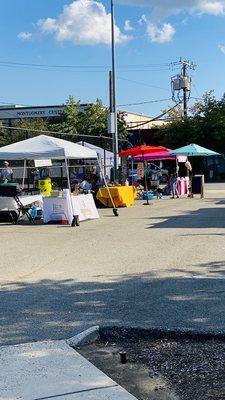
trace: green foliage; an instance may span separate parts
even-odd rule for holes
[[[22,119],[14,121],[12,128],[13,129],[7,129],[3,128],[3,124],[1,121],[0,126],[0,145],[2,146],[23,140],[30,137],[37,136],[39,130],[42,131],[48,131],[48,124],[46,120],[39,118],[41,119]],[[15,127],[20,128],[22,128],[22,130],[18,129],[15,129]]]
[[[107,135],[107,110],[103,105],[101,100],[97,99],[95,103],[87,105],[83,113],[80,113],[79,123],[78,128],[79,126],[79,132],[81,135],[84,134],[99,136],[103,135],[103,136]]]
[[[108,136],[107,122],[108,118],[108,109],[104,107],[102,101],[98,98],[95,103],[88,104],[82,112],[79,109],[80,102],[75,100],[73,96],[70,96],[65,107],[65,110],[63,122],[56,124],[51,125],[51,130],[55,131],[59,131],[65,133],[72,133],[75,137],[78,135],[86,140],[88,139],[82,135],[87,135],[99,137],[104,136]],[[120,139],[125,139],[127,136],[126,127],[125,121],[122,114],[118,114],[118,135]]]
[[[160,143],[161,144],[171,148],[176,148],[191,143],[195,143],[219,152],[224,154],[225,150],[225,95],[220,100],[216,100],[211,92],[204,94],[202,102],[196,102],[193,108],[192,106],[192,115],[186,118],[175,120],[161,129],[157,134],[157,138]]]
[[[80,115],[81,114],[79,108],[80,102],[75,100],[74,96],[69,96],[68,100],[66,101],[64,114],[62,116],[62,121],[58,123],[54,123],[50,125],[49,126],[49,130],[54,131],[71,134],[67,136],[70,137],[70,141],[71,139],[71,135],[73,135],[75,140],[77,133],[78,135],[78,127],[79,123]]]
[[[8,144],[7,139],[9,135],[9,131],[8,129],[4,129],[3,121],[0,121],[0,147],[5,145]]]
[[[3,128],[0,120],[0,146],[19,141],[42,133],[42,131],[56,132],[68,135],[61,135],[62,138],[74,141],[81,140],[83,135],[84,140],[93,142],[101,146],[101,139],[97,143],[95,138],[89,140],[89,138],[85,135],[95,136],[100,139],[102,136],[108,137],[107,123],[108,117],[108,109],[104,107],[101,100],[97,99],[95,103],[88,104],[84,110],[80,111],[80,101],[75,100],[74,96],[69,96],[64,107],[66,107],[60,122],[51,123],[46,119],[24,119],[18,120],[13,123],[14,127],[26,129],[24,130],[14,129],[12,130]],[[125,139],[127,136],[123,114],[118,114],[118,135],[120,139]],[[107,148],[111,149],[111,145],[112,145],[110,137],[103,143]]]
[[[124,140],[127,139],[128,135],[128,133],[126,129],[126,124],[124,116],[124,113],[118,113],[118,117],[117,121],[118,127],[118,135],[119,139],[120,139]]]

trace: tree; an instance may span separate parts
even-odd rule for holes
[[[65,108],[64,112],[62,116],[62,121],[58,123],[54,123],[49,126],[50,130],[65,133],[72,134],[75,138],[78,133],[78,129],[80,116],[81,112],[80,111],[80,101],[76,101],[74,97],[73,96],[69,96],[68,100],[66,101]]]
[[[97,138],[100,139],[99,145],[103,145],[101,142],[102,137],[108,137],[107,144],[104,138],[104,147],[106,146],[109,150],[112,147],[111,138],[108,134],[107,122],[108,120],[108,109],[104,107],[102,101],[98,98],[95,103],[88,104],[81,112],[80,107],[80,101],[76,101],[73,96],[70,96],[66,104],[62,122],[56,124],[52,124],[50,130],[60,131],[64,133],[72,133],[74,137],[78,136],[84,139],[96,144],[96,140]],[[127,136],[126,125],[123,114],[118,113],[118,133],[119,139],[126,139]],[[90,138],[89,138],[85,135],[90,135]],[[95,140],[92,136],[96,136]]]
[[[157,138],[160,144],[173,148],[179,147],[191,143],[195,143],[219,152],[225,152],[225,94],[220,100],[216,100],[211,91],[203,95],[203,100],[200,102],[196,102],[192,109],[192,115],[186,118],[175,120],[158,131]]]
[[[42,133],[42,131],[48,131],[48,124],[46,120],[41,118],[37,119],[21,119],[14,121],[13,125],[11,129],[7,129],[1,128],[1,140],[4,144],[4,145],[12,143],[26,139],[35,136]],[[22,128],[21,130],[15,128]]]
[[[105,136],[107,133],[107,110],[103,105],[102,101],[98,99],[97,98],[96,103],[88,104],[84,111],[85,112],[80,113],[78,125],[78,129],[80,134],[82,135],[83,134],[99,136]]]
[[[4,146],[8,144],[9,142],[8,143],[7,139],[9,135],[9,130],[4,128],[4,124],[3,121],[0,121],[0,146]]]
[[[64,112],[60,118],[60,122],[49,123],[51,122],[47,119],[22,119],[18,120],[13,123],[14,127],[23,128],[23,130],[16,129],[8,130],[1,128],[1,122],[0,125],[0,145],[4,145],[10,143],[22,140],[28,137],[36,136],[43,131],[56,132],[63,138],[74,141],[82,138],[98,145],[111,149],[112,145],[111,137],[108,134],[107,124],[108,116],[108,109],[104,107],[101,100],[97,99],[95,103],[89,104],[81,111],[80,101],[77,101],[73,96],[69,96],[64,107]],[[123,116],[120,112],[118,115],[118,135],[120,139],[126,138],[127,134],[125,121]],[[108,137],[109,139],[102,141],[101,137]],[[96,139],[100,137],[100,142]],[[94,135],[96,138],[91,139]],[[87,136],[90,135],[90,139]]]

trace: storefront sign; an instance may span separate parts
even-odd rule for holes
[[[20,107],[22,106],[14,107],[0,107],[0,120],[1,120],[8,119],[6,120],[14,119],[35,118],[43,118],[60,117],[65,111],[65,107],[62,105],[58,106],[49,106],[37,107]],[[82,104],[79,106],[80,112],[83,112],[88,104]]]

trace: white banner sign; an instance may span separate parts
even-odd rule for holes
[[[43,199],[43,215],[44,221],[45,223],[52,222],[58,222],[71,224],[73,219],[72,212],[71,214],[71,209],[69,206],[67,198],[59,197],[46,197],[44,198]]]
[[[35,167],[39,167],[52,166],[52,160],[50,159],[42,159],[38,160],[34,160],[34,163]]]
[[[95,219],[99,218],[99,215],[93,198],[92,194],[86,194],[88,195],[84,195],[72,196],[73,214],[75,215],[79,215],[79,220],[82,221],[90,219]]]
[[[68,197],[67,193],[63,193],[63,197],[49,197],[43,198],[43,215],[45,223],[52,221],[68,221],[69,224],[71,224],[73,219],[73,215],[78,215],[80,221],[99,218],[98,212],[96,208],[92,194],[74,196]],[[71,208],[72,205],[73,211]]]

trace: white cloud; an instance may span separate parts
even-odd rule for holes
[[[57,30],[57,23],[56,19],[50,18],[46,18],[48,19],[40,20],[39,20],[37,24],[40,29],[41,29],[42,33],[47,33],[45,34],[56,32]]]
[[[223,45],[219,45],[218,47],[220,51],[224,54],[225,54],[225,46]]]
[[[118,0],[118,3],[138,7],[136,6],[144,7],[142,6],[149,7],[151,10],[153,15],[158,19],[181,13],[196,14],[206,14],[218,16],[221,15],[225,15],[225,0],[138,0]]]
[[[28,32],[20,32],[17,36],[20,40],[27,41],[31,40],[32,38],[32,34]]]
[[[74,0],[71,4],[64,6],[63,12],[55,19],[49,18],[38,21],[38,26],[42,33],[47,34],[53,34],[57,42],[69,41],[79,45],[102,44],[111,44],[111,13],[107,14],[106,10],[103,4],[96,0]],[[130,38],[121,32],[118,26],[115,26],[115,39],[118,44],[126,41]]]
[[[164,23],[160,28],[157,26],[151,23],[147,22],[147,33],[149,37],[152,42],[161,43],[161,44],[164,43],[169,42],[172,40],[175,33],[175,29],[174,28],[171,24],[167,23]]]
[[[126,32],[133,31],[134,30],[132,26],[131,27],[131,22],[128,20],[126,20],[124,25],[124,29]]]
[[[224,15],[225,13],[225,2],[223,1],[203,1],[200,3],[202,3],[199,11],[202,13],[211,14],[216,16],[219,15]]]
[[[139,25],[142,25],[147,22],[147,19],[145,15],[143,14],[139,20],[138,21]]]

